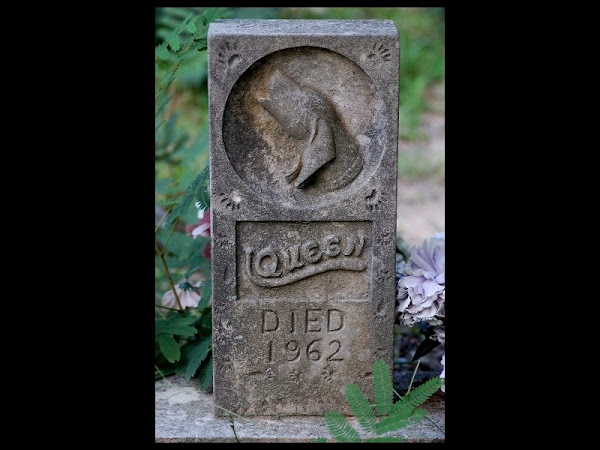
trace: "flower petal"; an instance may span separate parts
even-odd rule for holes
[[[208,231],[206,231],[210,229],[210,224],[208,224],[204,223],[204,224],[199,225],[193,230],[191,234],[194,239],[198,236],[210,237],[210,235]]]
[[[441,293],[444,289],[444,288],[432,280],[425,280],[421,285],[424,292],[424,296],[427,297],[437,296],[437,294]]]

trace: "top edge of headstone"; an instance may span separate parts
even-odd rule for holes
[[[398,32],[393,20],[337,20],[315,19],[225,19],[213,21],[210,25],[208,33],[209,38],[214,35],[253,35],[276,36],[284,35],[288,36],[295,35],[349,36],[356,35],[387,36],[398,37]]]

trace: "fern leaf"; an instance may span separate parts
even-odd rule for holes
[[[173,363],[179,360],[181,356],[181,352],[177,342],[172,335],[167,335],[163,334],[158,337],[157,341],[161,352],[170,363]]]
[[[157,47],[155,52],[157,58],[167,61],[170,57],[170,53],[168,50],[167,46],[163,43]]]
[[[348,403],[353,413],[356,417],[362,429],[368,432],[374,431],[376,421],[374,412],[367,399],[358,386],[354,384],[348,384],[346,387],[346,395]]]
[[[211,22],[217,19],[218,18],[222,17],[223,12],[223,8],[208,8],[202,13],[201,17],[202,23],[206,26]]]
[[[207,43],[205,42],[195,48],[197,49],[197,51],[201,52],[207,50]]]
[[[392,407],[390,411],[390,415],[398,416],[398,417],[402,418],[407,419],[413,414],[414,408],[411,408],[411,407],[404,404],[400,401],[395,403]]]
[[[429,380],[413,390],[404,396],[401,401],[404,406],[408,406],[413,409],[417,408],[419,406],[423,403],[430,397],[442,386],[443,382],[441,378],[437,377]]]
[[[196,193],[196,199],[201,209],[206,210],[210,208],[210,170],[208,164],[203,170],[200,175],[200,179],[198,185],[198,189]]]
[[[416,422],[420,421],[422,419],[427,415],[427,411],[426,410],[422,408],[419,408],[415,410],[413,414],[410,418],[411,421]]]
[[[192,345],[189,355],[189,359],[184,376],[187,381],[194,376],[200,365],[205,359],[208,354],[210,347],[211,341],[211,337],[203,337],[197,341],[186,345]]]
[[[390,415],[380,420],[376,425],[375,432],[378,434],[383,434],[387,432],[394,431],[403,428],[409,424],[418,422],[425,417],[426,413],[425,409],[418,409],[411,413],[407,413],[405,408],[398,412]]]
[[[213,312],[209,311],[202,315],[202,316],[200,320],[200,329],[203,330],[204,334],[209,334],[212,330],[212,313]]]
[[[170,48],[174,51],[177,52],[180,48],[180,39],[177,33],[171,33],[165,40]]]
[[[390,371],[386,363],[382,359],[375,362],[373,371],[374,381],[374,393],[377,412],[381,416],[389,414],[391,408],[393,403],[393,388]]]
[[[383,434],[387,432],[394,431],[398,430],[405,427],[410,423],[408,419],[403,419],[396,415],[392,414],[382,419],[376,424],[376,428],[375,432],[378,434]]]
[[[370,443],[368,442],[375,442],[373,443],[380,442],[403,442],[403,438],[396,437],[390,436],[392,437],[379,437],[366,439],[362,442]]]
[[[187,24],[186,24],[185,28],[188,32],[193,33],[195,33],[197,30],[197,28],[194,22],[193,21]]]
[[[324,438],[317,438],[312,441],[314,443],[327,443],[327,440]]]
[[[172,212],[169,217],[168,222],[172,223],[179,217],[184,216],[192,202],[195,197],[201,182],[202,182],[204,172],[203,172],[197,176],[187,188],[181,200],[176,207]]]
[[[201,299],[198,304],[197,309],[200,311],[207,307],[211,296],[211,289],[212,291],[211,283],[211,279],[207,278],[204,282],[202,286],[201,295]]]
[[[325,414],[324,419],[325,419],[325,423],[334,438],[340,442],[360,442],[360,438],[357,432],[347,420],[347,419],[338,412],[334,411]]]
[[[206,391],[210,386],[212,382],[213,376],[213,357],[211,352],[209,357],[203,362],[198,372],[198,377],[199,383],[201,390]]]

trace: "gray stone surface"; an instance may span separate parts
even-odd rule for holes
[[[227,20],[211,23],[208,35],[212,240],[214,393],[216,404],[243,415],[321,415],[333,409],[349,414],[344,395],[345,386],[353,381],[371,396],[373,362],[380,358],[392,365],[394,308],[398,90],[398,33],[392,21],[333,21]]]
[[[214,416],[214,395],[204,393],[198,388],[196,380],[187,381],[181,376],[175,376],[156,382],[155,387],[155,441],[160,442],[236,442],[228,418]],[[332,439],[322,417],[306,416],[296,417],[260,417],[244,418],[234,417],[234,426],[240,442],[310,442],[319,437]],[[444,394],[438,392],[422,406],[428,411],[429,418],[398,431],[386,435],[402,437],[406,442],[440,442],[445,440],[445,409]],[[353,417],[349,419],[355,429],[360,430],[360,426]]]

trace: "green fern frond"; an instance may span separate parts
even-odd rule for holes
[[[171,55],[167,47],[167,43],[165,42],[164,42],[156,48],[155,53],[156,53],[156,57],[163,60],[168,61]]]
[[[195,375],[196,372],[209,353],[211,342],[211,336],[201,338],[197,341],[187,344],[188,346],[192,344],[192,348],[190,348],[189,359],[184,376],[185,379],[188,380]]]
[[[168,220],[171,224],[178,218],[184,216],[195,198],[200,187],[203,179],[203,172],[197,176],[187,188],[183,196],[178,204],[169,216]]]
[[[402,398],[401,402],[403,406],[407,406],[413,409],[417,408],[436,392],[442,386],[443,382],[442,378],[437,377],[429,380],[413,390],[407,394]]]
[[[196,50],[200,52],[207,50],[207,40],[205,39],[203,39],[195,46]]]
[[[376,424],[376,428],[375,432],[378,434],[383,434],[387,432],[394,431],[398,430],[405,427],[409,424],[409,419],[402,419],[395,415],[391,415],[382,419]]]
[[[213,357],[211,352],[209,357],[203,362],[198,372],[198,379],[200,386],[201,390],[206,391],[210,386],[212,382],[213,374]]]
[[[413,413],[414,414],[410,417],[411,421],[415,422],[419,421],[424,418],[427,414],[427,412],[425,409],[421,408],[417,408]]]
[[[353,428],[346,418],[336,411],[325,413],[324,420],[325,418],[325,423],[334,438],[340,442],[360,442],[360,438],[357,431]]]
[[[312,441],[314,443],[327,443],[327,440],[324,438],[317,438]]]
[[[396,404],[395,402],[390,411],[390,415],[394,415],[402,418],[407,419],[413,414],[414,410],[415,409],[407,405],[405,405],[400,401],[396,402]]]
[[[387,432],[394,431],[401,429],[412,423],[418,422],[424,418],[426,414],[426,410],[419,409],[409,414],[403,409],[382,419],[376,424],[375,431],[378,434],[383,434]]]
[[[171,49],[172,50],[176,52],[180,49],[181,45],[179,37],[177,34],[170,34],[165,40]]]
[[[223,8],[210,8],[206,10],[201,14],[201,15],[203,26],[206,26],[205,27],[211,22],[217,19],[218,18],[222,17],[223,13]]]
[[[186,24],[185,28],[187,32],[194,33],[197,31],[197,28],[194,22],[189,22],[191,23]]]
[[[206,210],[210,208],[210,172],[208,164],[203,170],[200,175],[199,188],[196,194],[196,199],[199,205],[202,210]]]
[[[387,364],[382,360],[375,361],[373,374],[374,380],[374,392],[376,407],[378,415],[383,416],[389,414],[391,408],[393,403],[393,387],[391,379],[391,375]]]
[[[368,432],[374,431],[375,427],[375,415],[372,408],[367,399],[358,386],[354,384],[348,384],[346,387],[346,395],[348,403],[353,413],[356,417],[362,429]]]
[[[201,299],[198,305],[197,310],[201,311],[208,306],[208,303],[210,299],[212,290],[211,282],[211,278],[207,278],[204,282],[201,292]]]

